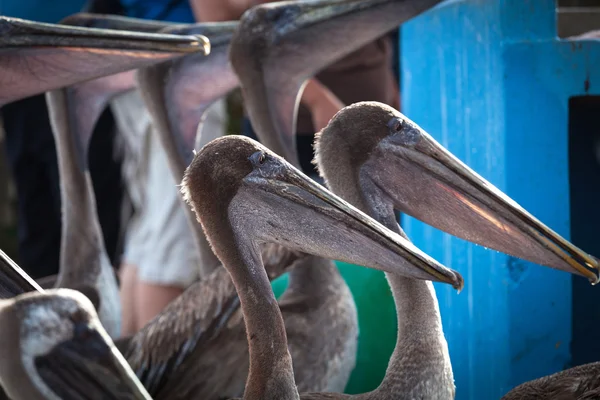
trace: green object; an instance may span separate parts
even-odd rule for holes
[[[350,288],[357,306],[359,321],[359,338],[356,365],[345,391],[349,394],[357,394],[371,391],[379,385],[384,375],[396,342],[397,328],[397,321],[394,301],[387,280],[382,272],[346,263],[336,262],[341,273]],[[273,282],[274,292],[277,298],[284,292],[288,284],[288,275],[286,274]]]

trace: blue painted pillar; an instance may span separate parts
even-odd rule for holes
[[[563,236],[569,238],[568,103],[570,97],[600,93],[600,41],[567,41],[556,38],[555,0],[450,0],[402,26],[401,49],[403,111],[458,157]],[[404,225],[409,236],[418,246],[441,262],[460,271],[466,280],[465,289],[459,296],[448,286],[436,285],[446,336],[449,343],[457,387],[457,400],[497,399],[519,383],[561,370],[570,363],[571,319],[571,276],[473,245],[439,231],[411,218],[406,218]]]

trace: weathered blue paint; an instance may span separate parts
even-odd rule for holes
[[[600,41],[572,42],[556,38],[555,0],[453,0],[403,25],[401,34],[402,96],[403,111],[462,160],[563,236],[569,237],[568,124],[568,101],[571,96],[600,93]],[[496,399],[521,382],[560,370],[570,362],[571,318],[571,276],[564,272],[554,271],[467,243],[407,217],[404,227],[415,244],[440,261],[462,273],[466,281],[465,289],[459,296],[448,286],[436,285],[456,379],[457,399]]]

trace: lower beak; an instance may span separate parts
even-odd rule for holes
[[[72,339],[57,346],[49,353],[36,359],[36,367],[44,380],[58,395],[63,388],[68,388],[71,393],[78,393],[83,398],[87,397],[89,390],[99,391],[100,398],[128,398],[142,400],[152,399],[128,365],[123,357],[114,346],[109,338],[88,325],[76,326],[76,333]]]
[[[382,161],[392,173],[386,175],[378,185],[383,188],[399,210],[435,227],[458,237],[519,258],[586,277],[594,284],[600,280],[595,272],[599,267],[598,260],[578,248],[538,220],[514,201],[459,160],[418,127],[421,140],[413,149],[384,140],[380,148],[383,153]]]
[[[253,215],[268,215],[269,228],[264,230],[264,242],[273,241],[289,248],[322,257],[356,264],[411,278],[448,283],[460,291],[463,286],[463,280],[460,274],[443,266],[402,237],[393,232],[340,198],[317,184],[291,166],[285,169],[277,178],[268,178],[258,177],[246,178],[249,185],[260,187],[259,196]],[[272,211],[274,202],[277,209],[277,216]]]

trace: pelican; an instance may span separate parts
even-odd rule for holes
[[[149,400],[150,397],[117,350],[99,321],[93,305],[87,297],[77,291],[66,289],[60,289],[37,293],[26,293],[8,300],[0,300],[0,341],[2,349],[0,360],[0,383],[12,400],[81,399],[90,397],[101,398]]]
[[[288,350],[285,326],[265,272],[259,251],[261,243],[273,243],[321,257],[363,265],[417,279],[427,279],[449,283],[458,289],[462,288],[462,277],[456,272],[445,268],[404,239],[384,227],[308,178],[280,157],[253,140],[239,136],[225,136],[209,143],[197,154],[187,170],[182,185],[182,191],[195,212],[215,253],[229,272],[239,296],[245,321],[250,358],[249,373],[244,395],[245,399],[291,399],[298,398],[292,366],[292,359]],[[305,307],[313,307],[310,303],[301,302]]]
[[[336,114],[325,129],[317,135],[315,143],[317,166],[330,189],[393,231],[406,236],[395,220],[394,209],[408,214],[444,231],[475,243],[544,265],[585,276],[593,282],[597,281],[596,274],[589,269],[598,269],[597,261],[555,233],[524,210],[504,194],[457,159],[414,123],[394,109],[381,103],[363,102],[346,107]],[[450,399],[454,397],[454,387],[447,344],[443,335],[439,309],[433,285],[429,282],[403,278],[387,274],[394,297],[398,316],[398,340],[384,380],[375,391],[365,395],[367,399],[390,398]],[[308,395],[307,399],[320,398]]]
[[[317,0],[304,2],[288,1],[258,5],[245,12],[231,42],[230,57],[232,66],[240,81],[247,112],[258,137],[262,143],[297,166],[298,162],[295,138],[296,117],[300,94],[306,80],[329,65],[367,44],[406,21],[435,6],[444,0]]]

